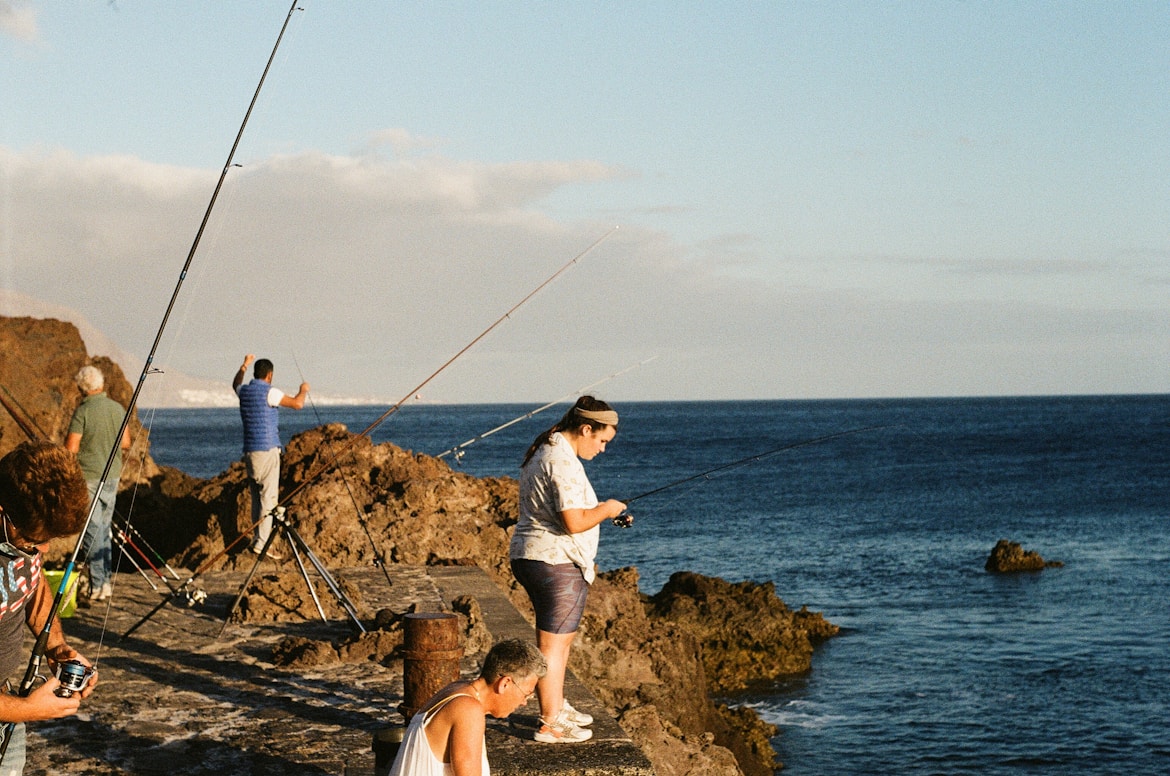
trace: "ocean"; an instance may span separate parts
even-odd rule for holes
[[[781,730],[773,742],[787,774],[1170,773],[1170,396],[1141,396],[655,403],[621,403],[618,438],[587,469],[600,498],[634,499],[634,527],[604,526],[598,562],[602,569],[637,566],[643,592],[656,593],[675,571],[687,570],[731,580],[771,581],[790,608],[809,607],[843,629],[817,650],[811,672],[727,700],[752,707]],[[200,477],[217,474],[239,457],[239,422],[236,410],[142,410],[156,460]],[[371,438],[433,455],[530,413],[529,405],[405,406],[371,432]],[[557,420],[565,404],[472,442],[455,466],[475,476],[516,475],[521,455],[536,434]],[[307,408],[301,412],[281,411],[282,436],[337,420],[359,433],[387,408]],[[1010,539],[1064,566],[1018,575],[989,575],[983,565],[998,539]]]

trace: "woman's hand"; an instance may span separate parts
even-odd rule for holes
[[[609,499],[590,509],[570,509],[561,511],[561,517],[567,531],[572,534],[579,533],[589,530],[621,514],[627,508],[624,503],[613,499]]]

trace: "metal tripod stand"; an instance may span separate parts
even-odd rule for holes
[[[354,605],[329,572],[288,520],[284,506],[276,506],[271,513],[273,527],[253,566],[241,586],[239,593],[227,611],[219,636],[224,633],[232,615],[239,605],[250,582],[262,561],[279,536],[285,537],[298,569],[307,586],[314,603],[323,621],[329,622],[310,578],[304,560],[306,558],[322,579],[339,604],[362,634],[367,632],[361,622]]]

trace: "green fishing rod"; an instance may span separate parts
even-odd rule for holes
[[[793,442],[703,471],[655,488],[632,497],[618,500],[627,505],[626,509],[612,520],[613,524],[626,529],[633,524],[633,517],[628,508],[630,503],[700,479],[705,479],[716,473],[752,463],[780,453],[850,435],[881,429],[888,426],[880,425],[851,429]]]
[[[364,429],[331,455],[329,459],[308,473],[300,483],[281,498],[271,514],[275,513],[318,478],[339,464],[341,456],[352,449],[359,440],[367,436],[441,373],[548,285],[591,252],[618,230],[616,226],[609,230],[566,263],[502,315],[425,379],[407,393]],[[184,594],[189,586],[193,584],[199,575],[209,569],[254,530],[258,525],[259,521],[243,532],[233,541],[205,561],[169,596],[165,597],[151,610],[128,629],[121,638],[127,638],[165,606],[170,599]]]
[[[226,177],[234,162],[235,155],[260,93],[299,0],[295,0],[291,4],[236,136],[186,258],[129,403],[121,426],[114,438],[115,442],[106,461],[96,492],[100,494],[107,481],[119,451],[119,442],[126,432],[147,376],[159,372],[153,368],[154,358],[203,234],[207,226]],[[18,689],[18,694],[25,697],[31,693],[37,681],[46,650],[52,623],[56,619],[67,591],[82,548],[86,531],[98,507],[98,499],[95,495],[75,546],[69,558],[44,624],[35,642],[27,669]],[[15,723],[7,723],[4,728],[3,741],[0,745],[0,763],[7,750]]]

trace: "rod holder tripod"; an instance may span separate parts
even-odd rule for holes
[[[327,588],[361,633],[367,632],[361,622],[354,605],[325,566],[311,549],[289,521],[284,507],[277,505],[270,514],[273,526],[270,534],[242,585],[237,596],[227,610],[219,635],[223,635],[259,566],[279,537],[283,536],[286,540],[298,570],[304,580],[322,621],[329,622],[305,564],[305,558],[325,583]]]

